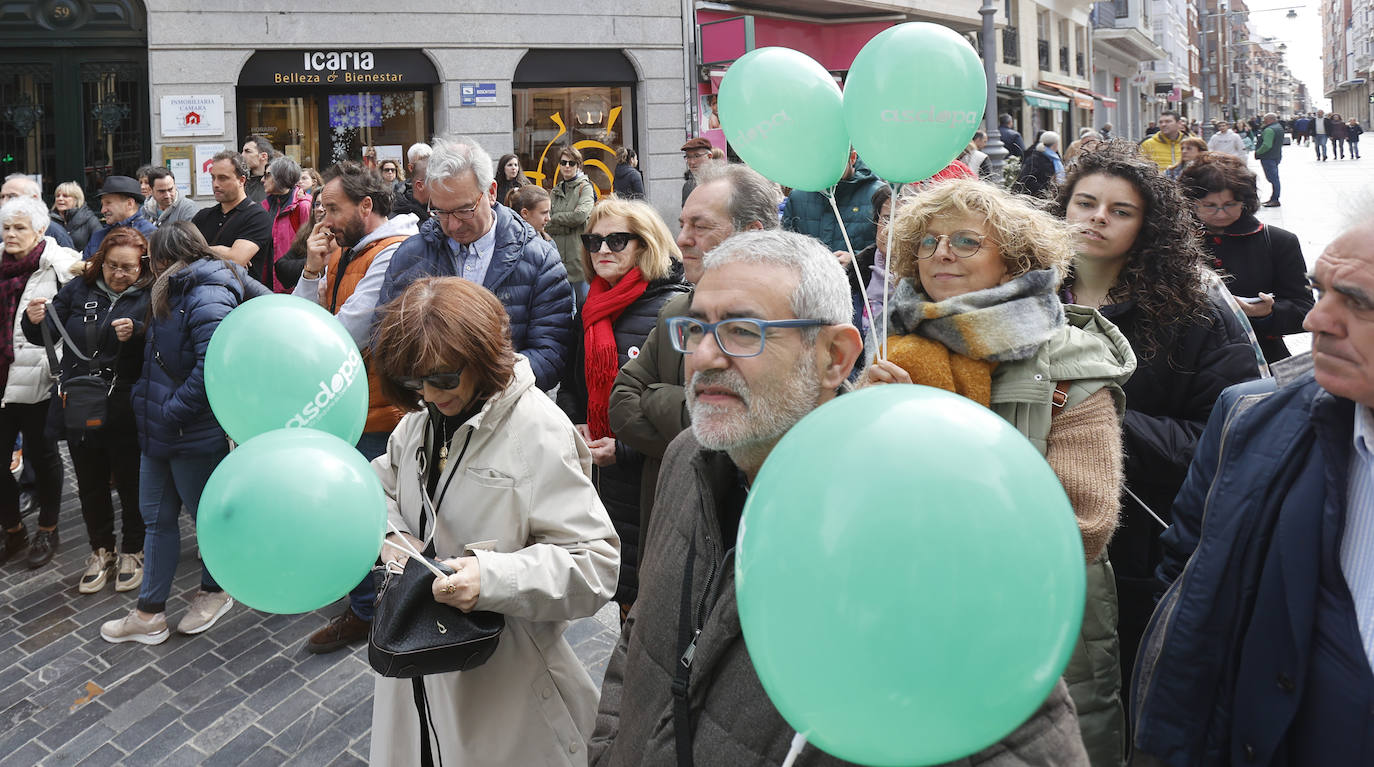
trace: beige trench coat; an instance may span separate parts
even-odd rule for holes
[[[564,414],[535,385],[529,364],[520,357],[511,384],[460,429],[451,442],[449,464],[439,487],[458,471],[436,511],[435,549],[439,559],[474,553],[480,565],[480,595],[475,608],[505,614],[506,626],[494,655],[476,670],[425,677],[436,762],[451,766],[583,765],[597,707],[597,689],[562,635],[570,619],[592,615],[612,597],[618,578],[619,540],[590,480],[590,452]],[[390,520],[402,531],[418,532],[422,487],[417,456],[427,438],[426,412],[407,414],[392,433],[387,452],[373,462],[385,489]],[[419,765],[419,727],[411,680],[376,677],[370,759],[371,765]],[[457,457],[469,430],[473,434],[461,462]]]

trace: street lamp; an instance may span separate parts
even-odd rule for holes
[[[1008,154],[1000,138],[996,93],[997,83],[996,72],[997,50],[994,21],[996,6],[995,0],[984,0],[979,12],[982,16],[982,54],[987,88],[985,112],[987,142],[982,151],[986,154],[990,180],[995,184],[1002,184],[1004,159]]]

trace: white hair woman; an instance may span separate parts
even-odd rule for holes
[[[24,458],[35,468],[39,508],[37,531],[31,543],[19,513],[19,487],[11,472],[0,472],[0,523],[5,531],[0,546],[0,565],[28,551],[28,566],[33,570],[50,562],[59,545],[58,528],[63,472],[55,441],[45,434],[51,387],[51,372],[44,348],[28,341],[20,330],[23,308],[36,299],[51,299],[71,277],[71,267],[80,261],[80,253],[61,246],[45,234],[51,220],[45,206],[33,197],[18,197],[0,206],[0,227],[3,231],[3,255],[0,259],[0,384],[4,393],[0,405],[0,445],[13,446],[18,435],[23,434]]]

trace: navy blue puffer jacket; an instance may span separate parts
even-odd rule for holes
[[[169,278],[168,301],[170,311],[166,317],[152,317],[149,322],[142,375],[131,393],[142,453],[157,458],[215,453],[224,447],[226,436],[211,411],[206,392],[204,373],[205,354],[214,331],[231,310],[249,298],[271,294],[270,290],[251,278],[241,266],[224,260],[207,258],[194,262]]]
[[[575,311],[571,287],[560,257],[553,245],[539,237],[525,221],[504,206],[494,205],[495,221],[495,247],[483,283],[500,301],[509,315],[511,340],[514,350],[528,359],[540,389],[548,391],[560,382],[567,363]],[[401,244],[392,257],[377,302],[379,310],[406,289],[410,283],[422,278],[456,276],[453,250],[437,219],[431,219],[420,226],[419,232]]]

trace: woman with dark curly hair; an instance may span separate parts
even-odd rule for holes
[[[1066,302],[1097,308],[1125,334],[1138,359],[1137,371],[1124,386],[1126,405],[1123,429],[1127,493],[1118,530],[1108,549],[1115,571],[1120,608],[1119,629],[1123,675],[1129,679],[1139,641],[1155,604],[1153,572],[1161,557],[1159,538],[1216,398],[1226,386],[1259,377],[1258,363],[1245,328],[1229,309],[1211,300],[1205,285],[1210,278],[1191,214],[1175,182],[1169,179],[1129,141],[1114,140],[1078,157],[1052,203],[1052,211],[1078,226],[1075,261],[1062,293]]]
[[[1315,303],[1306,279],[1306,263],[1297,237],[1292,232],[1259,222],[1254,215],[1259,206],[1256,177],[1243,162],[1229,155],[1207,152],[1180,175],[1180,187],[1205,231],[1202,241],[1215,269],[1222,274],[1238,305],[1256,331],[1266,361],[1272,363],[1291,356],[1282,336],[1302,332],[1302,320]]]

